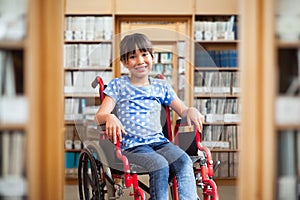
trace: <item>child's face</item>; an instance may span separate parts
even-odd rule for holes
[[[129,54],[128,59],[128,61],[124,61],[123,64],[128,69],[132,76],[134,76],[138,78],[143,78],[141,77],[147,76],[152,69],[152,65],[153,59],[149,51],[144,52],[140,51],[141,50],[136,49],[135,53],[133,53]]]

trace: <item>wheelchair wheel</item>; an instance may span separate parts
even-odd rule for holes
[[[100,159],[98,158],[103,157],[98,155],[102,153],[97,152],[97,148],[93,143],[84,148],[81,152],[79,160],[78,171],[78,180],[79,194],[80,200],[101,200],[110,199],[110,197],[114,197],[114,186],[107,182],[105,176],[111,176],[109,168],[104,166]],[[99,147],[99,142],[98,145]]]

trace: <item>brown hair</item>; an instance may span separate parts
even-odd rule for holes
[[[153,51],[152,44],[148,37],[146,35],[139,33],[133,33],[135,34],[131,34],[124,37],[120,43],[120,60],[123,61],[127,61],[130,53],[135,53],[136,49],[138,49],[142,52],[146,52],[147,50],[151,55],[153,59]]]

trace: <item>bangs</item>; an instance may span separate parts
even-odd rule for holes
[[[129,35],[124,37],[120,44],[120,56],[121,54],[120,60],[122,61],[126,61],[128,60],[129,54],[135,54],[137,49],[142,52],[146,52],[148,51],[151,55],[153,58],[152,51],[152,45],[148,38],[145,35],[136,33],[136,34]]]

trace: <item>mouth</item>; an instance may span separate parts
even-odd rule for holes
[[[146,71],[145,70],[149,67],[146,65],[142,65],[140,66],[136,66],[135,69],[136,70],[140,72]]]

